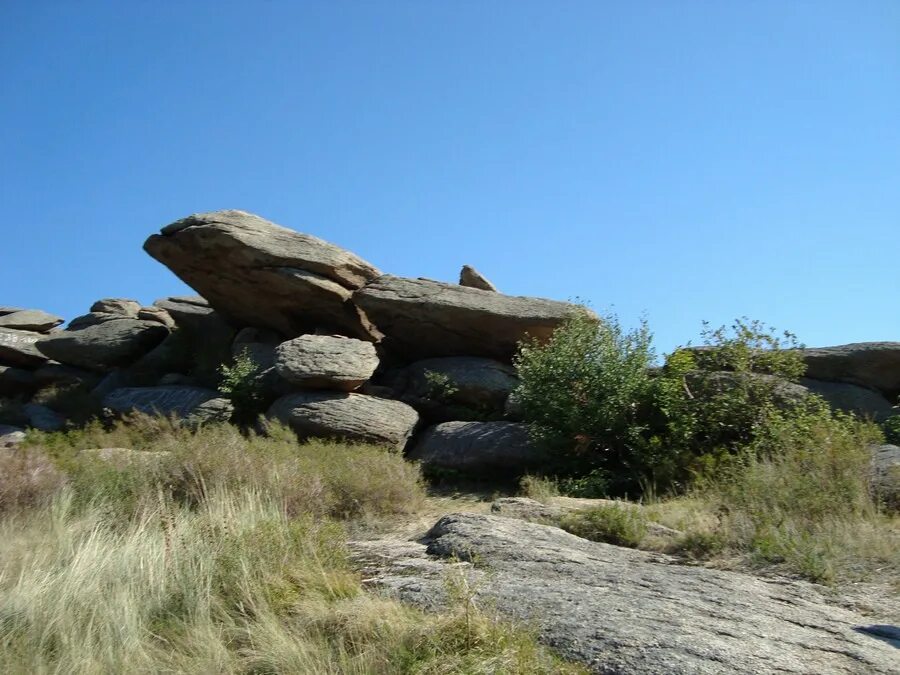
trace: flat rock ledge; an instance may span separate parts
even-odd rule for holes
[[[465,574],[478,593],[478,602],[537,630],[541,641],[571,660],[583,663],[594,673],[663,675],[793,673],[814,675],[837,674],[896,674],[900,665],[900,629],[831,603],[815,585],[799,581],[765,580],[744,574],[676,564],[672,557],[587,541],[551,526],[480,514],[450,514],[440,519],[422,542],[392,540],[357,542],[352,546],[367,583],[406,602],[430,609],[443,605],[448,575]],[[474,566],[458,562],[475,560]]]

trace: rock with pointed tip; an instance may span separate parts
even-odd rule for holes
[[[468,265],[463,265],[460,275],[459,285],[488,291],[497,292],[497,288],[475,268]]]
[[[352,253],[318,238],[282,227],[253,214],[236,210],[195,214],[164,227],[159,234],[149,237],[144,246],[145,251],[172,270],[176,275],[204,296],[216,310],[239,324],[270,328],[290,337],[323,329],[371,341],[377,340],[378,333],[350,301],[353,292],[380,274],[377,269]]]

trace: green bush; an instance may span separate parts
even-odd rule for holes
[[[261,369],[246,348],[236,356],[232,365],[223,364],[219,368],[221,380],[217,390],[231,401],[235,408],[234,417],[235,421],[242,423],[253,423],[264,410],[265,402],[259,379]]]
[[[900,415],[894,415],[885,421],[882,425],[882,429],[884,436],[886,442],[895,445],[900,445]]]
[[[641,453],[645,428],[640,409],[648,396],[652,380],[647,372],[653,361],[650,333],[645,324],[630,332],[625,331],[614,316],[608,316],[599,322],[585,312],[576,312],[557,329],[546,344],[533,340],[523,342],[515,361],[520,381],[515,397],[525,419],[530,422],[538,439],[556,449],[561,462],[557,468],[561,473],[580,475],[595,470],[606,471],[618,483],[611,488],[621,492],[633,487],[643,464]]]
[[[617,504],[580,511],[572,511],[561,518],[560,525],[566,531],[586,539],[634,548],[639,546],[647,533],[647,520],[640,506],[628,504]]]

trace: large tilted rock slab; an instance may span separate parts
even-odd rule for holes
[[[332,438],[373,443],[402,449],[418,424],[418,415],[414,409],[401,402],[353,393],[321,392],[310,391],[287,395],[277,400],[269,409],[268,416],[289,426],[302,436]]]
[[[340,336],[304,335],[280,344],[275,350],[275,367],[279,375],[290,383],[307,388],[320,388],[350,391],[357,389],[370,378],[378,366],[379,360],[374,345],[370,342]]]
[[[193,215],[162,228],[161,234],[150,236],[144,244],[144,249],[207,299],[213,307],[238,323],[277,330],[288,337],[323,329],[371,340],[377,336],[366,320],[349,301],[353,292],[379,275],[378,270],[352,253],[320,239],[279,226],[253,214],[234,209]]]
[[[63,323],[64,319],[58,316],[50,314],[41,310],[29,309],[12,312],[4,315],[0,315],[0,327],[39,332],[46,332]]]
[[[463,421],[441,423],[429,428],[418,437],[409,454],[410,458],[421,462],[426,469],[450,470],[481,477],[515,478],[547,462],[547,455],[531,439],[527,425],[521,423],[498,421],[491,422]]]
[[[900,514],[900,447],[890,444],[871,446],[872,460],[872,467],[871,479],[872,489],[877,499],[882,502],[885,507]]]
[[[879,391],[893,402],[900,393],[900,342],[865,342],[829,347],[805,349],[800,351],[807,368],[806,377],[817,380],[847,382]]]
[[[414,279],[383,275],[355,293],[354,300],[381,332],[385,334],[396,351],[409,360],[435,356],[483,356],[508,361],[516,351],[518,342],[527,335],[545,340],[577,307],[568,303],[544,299],[505,295],[494,292],[424,279]]]
[[[38,348],[45,356],[62,363],[101,372],[117,367],[129,365],[156,346],[169,334],[169,330],[159,323],[143,321],[127,318],[122,318],[89,326],[80,330],[64,331],[44,338],[37,344]]]
[[[33,332],[4,328],[0,328],[0,364],[10,366],[29,368],[35,368],[47,362],[48,358],[36,348],[37,342],[46,337]]]
[[[103,406],[119,413],[140,412],[151,415],[174,416],[190,422],[227,422],[233,411],[231,404],[216,391],[200,387],[178,386],[155,386],[151,387],[128,387],[115,389],[103,398]]]
[[[583,663],[594,673],[657,675],[754,675],[765,673],[885,675],[898,672],[900,641],[884,637],[890,627],[876,616],[865,616],[828,602],[813,584],[786,580],[768,581],[744,574],[680,565],[671,557],[584,540],[551,526],[480,514],[455,514],[442,517],[427,536],[427,545],[392,541],[354,543],[356,556],[366,564],[365,575],[384,590],[416,605],[430,608],[444,604],[447,575],[462,573],[442,561],[476,560],[475,568],[464,571],[481,604],[537,629],[539,639],[569,659]]]

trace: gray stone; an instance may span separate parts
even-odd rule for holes
[[[217,424],[226,423],[230,421],[234,413],[234,406],[230,400],[223,397],[218,397],[199,404],[191,412],[185,419],[184,423],[188,426],[195,428],[207,424]]]
[[[162,324],[171,329],[177,325],[172,317],[165,309],[155,306],[149,306],[143,307],[137,312],[137,318],[146,321],[155,321]]]
[[[66,330],[73,331],[79,330],[111,321],[116,321],[126,317],[119,314],[111,313],[90,312],[90,313],[76,317],[69,322]]]
[[[891,511],[900,512],[900,447],[889,444],[872,446],[870,449],[872,454],[872,475],[871,479],[873,492],[878,500]]]
[[[113,390],[103,398],[103,406],[117,413],[139,412],[150,415],[175,416],[181,419],[191,418],[201,406],[217,400],[208,410],[215,416],[220,416],[221,406],[221,395],[216,391],[199,387],[171,386],[154,386],[152,387],[126,387]]]
[[[122,298],[107,298],[96,301],[89,310],[93,313],[107,313],[129,318],[138,318],[138,313],[141,308],[141,304],[135,300]]]
[[[33,371],[12,367],[0,366],[0,396],[6,396],[10,397],[21,396],[30,396],[39,386]]]
[[[319,328],[368,340],[377,339],[378,333],[349,301],[354,290],[379,275],[378,270],[350,252],[315,237],[290,230],[243,211],[226,210],[192,215],[163,228],[161,234],[150,236],[144,246],[145,251],[165,265],[184,281],[207,298],[212,306],[237,323],[274,329],[287,336],[316,332]]]
[[[23,406],[23,411],[27,415],[30,427],[45,432],[54,432],[63,429],[65,425],[65,419],[55,411],[43,405],[30,403]]]
[[[510,366],[491,359],[475,357],[440,357],[418,361],[407,367],[403,400],[411,404],[433,421],[478,420],[502,416],[507,399],[519,384],[515,370]]]
[[[46,332],[63,323],[64,319],[55,315],[50,314],[41,310],[27,309],[0,315],[0,327],[39,332]]]
[[[82,369],[53,362],[49,362],[33,371],[34,377],[39,386],[44,387],[54,385],[82,385],[89,388],[95,387],[101,378],[96,373]]]
[[[10,366],[26,368],[35,368],[47,362],[48,358],[36,348],[36,343],[44,337],[32,332],[4,328],[0,328],[0,364]]]
[[[520,423],[502,421],[486,422],[457,422],[443,422],[428,429],[416,439],[409,455],[411,459],[421,461],[425,469],[451,470],[483,477],[512,478],[525,474],[528,470],[538,468],[548,460],[547,455],[531,439],[527,425]]]
[[[318,392],[292,393],[279,399],[269,409],[267,416],[289,426],[302,436],[333,438],[372,443],[402,449],[418,424],[418,415],[414,409],[401,402],[377,398],[354,393]]]
[[[383,275],[355,293],[352,299],[389,340],[388,345],[408,360],[437,356],[482,356],[507,361],[516,353],[518,343],[527,335],[544,341],[577,307],[568,303],[536,298],[518,297],[424,279],[412,279]]]
[[[38,349],[47,357],[66,364],[101,372],[117,367],[129,365],[159,344],[169,333],[168,329],[157,323],[125,318],[89,326],[80,330],[69,330],[44,338],[38,345]]]
[[[882,635],[876,617],[857,613],[837,604],[812,584],[784,579],[766,580],[739,573],[679,564],[673,557],[587,541],[550,526],[490,515],[454,514],[442,517],[427,535],[426,544],[389,540],[354,543],[354,548],[368,582],[407,602],[430,609],[445,604],[448,574],[465,577],[479,605],[493,607],[502,615],[535,628],[540,641],[595,673],[663,675],[754,675],[765,673],[889,675],[898,671],[900,641]],[[475,565],[446,564],[447,560],[475,561]]]
[[[846,382],[879,391],[893,403],[900,394],[900,342],[865,342],[829,347],[805,349],[800,351],[807,368],[806,377],[817,380]]]
[[[275,369],[282,378],[295,385],[306,388],[320,388],[347,391],[355,390],[368,380],[380,364],[374,345],[370,342],[340,336],[304,335],[280,344],[275,350]]]
[[[13,426],[4,424],[0,424],[0,448],[12,448],[24,441],[26,435],[23,429]]]
[[[536,500],[525,497],[508,497],[494,500],[491,505],[491,512],[500,516],[525,520],[531,522],[553,522],[557,521],[570,510],[556,506],[544,504]]]
[[[230,360],[232,343],[237,329],[227,321],[200,296],[188,296],[186,297],[173,297],[157,300],[154,306],[165,310],[176,323],[177,329],[173,334],[183,344],[182,358],[186,359],[186,364],[180,367],[188,368],[191,375],[197,378],[206,386],[214,387],[219,383],[219,367]],[[168,370],[178,371],[174,364],[170,364]]]
[[[459,285],[493,292],[497,292],[497,288],[479,272],[475,268],[468,265],[463,265],[460,275]]]
[[[4,306],[0,305],[0,316],[10,314],[16,312],[23,311],[23,308],[10,306]]]
[[[798,382],[811,393],[819,395],[827,401],[832,408],[851,413],[880,422],[899,412],[883,395],[876,391],[856,385],[842,382],[829,382],[804,378]]]

